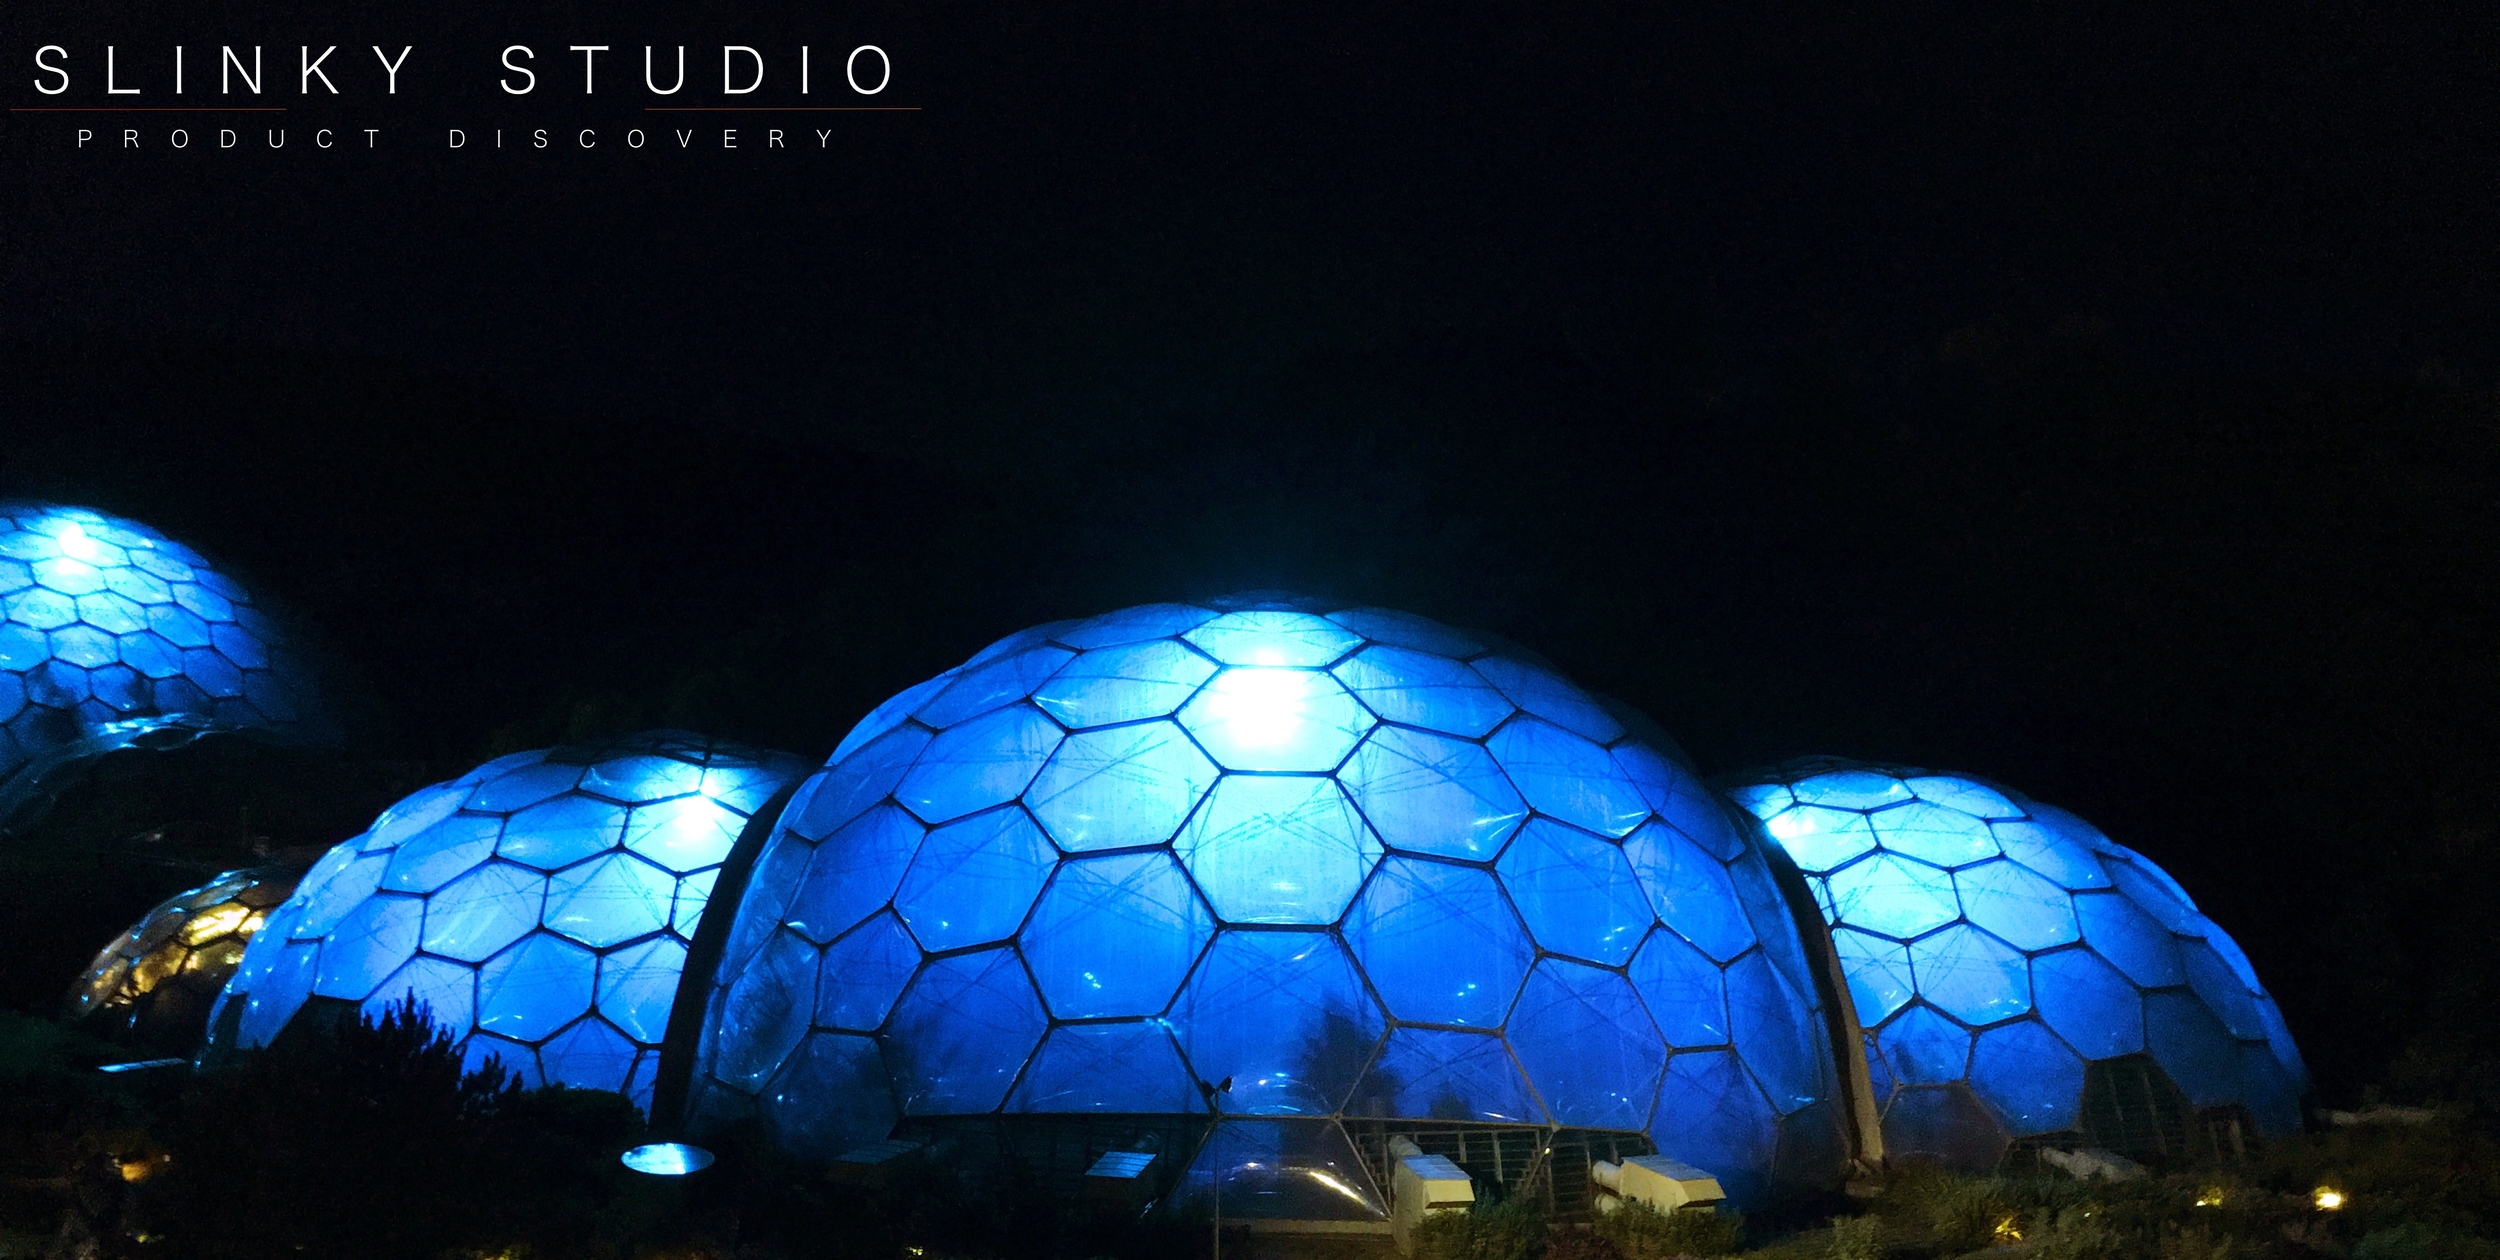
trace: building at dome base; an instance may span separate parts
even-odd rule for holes
[[[1997,1163],[2014,1140],[2079,1142],[2133,1153],[2176,1156],[2247,1135],[2296,1132],[2306,1072],[2278,1010],[2237,945],[2159,867],[2070,814],[1974,778],[1819,759],[1736,780],[1728,792],[1802,870],[1826,919],[1858,1028],[1887,1157],[1923,1157],[1981,1172]]]
[[[1382,1219],[1388,1143],[1401,1135],[1517,1192],[1586,1199],[1588,1161],[1660,1151],[1715,1173],[1740,1204],[1835,1181],[1851,1154],[1803,891],[1784,895],[1772,856],[1658,739],[1516,648],[1396,612],[1253,600],[1146,606],[1016,634],[877,709],[793,797],[757,858],[713,977],[686,1089],[697,1135],[751,1120],[791,1153],[829,1160],[894,1137],[985,1152],[1045,1171],[1081,1168],[1109,1148],[1155,1151],[1164,1185],[1217,1194],[1227,1216]]]
[[[492,1056],[523,1081],[620,1091],[647,1109],[682,971],[721,867],[755,816],[805,771],[801,760],[677,732],[656,732],[617,740],[513,754],[398,801],[365,832],[325,853],[251,941],[210,1022],[209,1056],[264,1045],[309,1010],[372,1012],[413,997],[456,1039],[473,1068]]]
[[[242,588],[192,550],[137,522],[78,507],[0,500],[0,824],[46,792],[55,773],[117,748],[174,745],[205,733],[245,731],[292,739],[326,736],[330,728],[310,672],[285,633]]]

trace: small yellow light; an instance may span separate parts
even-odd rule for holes
[[[2339,1209],[2345,1204],[2345,1197],[2341,1192],[2331,1188],[2321,1186],[2314,1193],[2314,1203],[2320,1210],[2331,1211]]]
[[[2194,1203],[2196,1207],[2217,1207],[2222,1205],[2224,1201],[2224,1191],[2219,1188],[2209,1188],[2202,1191]]]
[[[1994,1228],[1994,1240],[1997,1245],[2009,1245],[2021,1242],[2023,1237],[2017,1218],[2009,1216],[1999,1221]]]

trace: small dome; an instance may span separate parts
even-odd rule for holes
[[[325,853],[253,941],[211,1020],[211,1052],[265,1045],[310,1002],[373,1012],[413,995],[459,1040],[472,1067],[495,1055],[524,1081],[622,1091],[647,1108],[680,973],[719,869],[756,811],[805,770],[801,760],[676,732],[656,732],[608,742],[515,754],[411,795],[384,813],[369,830]]]
[[[121,747],[215,730],[251,730],[299,737],[322,728],[317,692],[287,637],[243,589],[190,549],[143,525],[82,508],[5,500],[0,503],[0,803],[9,804],[48,768]]]
[[[293,891],[299,870],[271,867],[225,872],[209,882],[169,898],[99,953],[68,996],[66,1015],[90,1031],[187,1056],[198,1049],[211,1007],[269,912]]]
[[[2241,1107],[2263,1134],[2296,1132],[2307,1075],[2278,1010],[2240,950],[2164,871],[2072,815],[1975,778],[1818,759],[1747,779],[1729,792],[1803,870],[1824,913],[1861,1027],[1887,1156],[1921,1155],[1984,1171],[2018,1138],[2082,1131],[2112,1148],[2131,1146],[2129,1109]]]
[[[691,1103],[699,1130],[754,1116],[789,1151],[829,1159],[904,1125],[962,1117],[1225,1116],[1190,1175],[1222,1185],[1226,1213],[1364,1215],[1386,1201],[1350,1145],[1346,1117],[1569,1128],[1628,1135],[1711,1171],[1742,1201],[1834,1176],[1843,1156],[1837,1087],[1798,921],[1744,830],[1663,744],[1519,649],[1398,612],[1254,599],[1146,606],[1021,632],[886,703],[855,728],[782,813],[733,920],[700,1041]]]

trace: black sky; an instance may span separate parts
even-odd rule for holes
[[[1821,751],[1970,769],[2076,809],[2166,864],[2247,944],[2336,1089],[2376,1078],[2388,1052],[2376,1025],[2426,1009],[2475,904],[2400,873],[2477,859],[2495,730],[2495,332],[2500,17],[2481,5],[1992,5],[1464,8],[1228,5],[457,11],[416,19],[285,5],[19,6],[0,18],[0,96],[31,106],[33,46],[62,42],[89,71],[100,47],[418,43],[407,97],[289,104],[290,149],[186,150],[75,150],[68,116],[13,114],[0,127],[0,480],[137,514],[235,559],[330,638],[379,699],[376,745],[449,774],[498,746],[592,726],[682,719],[820,754],[877,698],[1030,621],[1242,585],[1310,588],[1498,628],[1656,714],[1710,771]],[[893,51],[900,114],[835,114],[827,151],[617,149],[643,97],[499,94],[496,51],[583,43],[840,48],[865,40]],[[441,147],[452,128],[602,128],[598,152]],[[386,128],[381,150],[307,151],[317,125]]]

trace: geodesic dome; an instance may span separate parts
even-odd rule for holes
[[[139,523],[82,508],[0,500],[0,705],[0,802],[10,799],[12,784],[62,762],[126,746],[157,733],[244,729],[299,736],[322,729],[316,689],[285,635],[244,590],[188,548]]]
[[[325,853],[254,939],[211,1020],[211,1052],[265,1045],[311,1001],[371,1012],[413,995],[459,1042],[472,1069],[493,1055],[524,1081],[623,1091],[646,1109],[685,958],[722,863],[758,809],[805,771],[801,760],[678,732],[654,732],[622,739],[510,755],[400,800],[366,832]]]
[[[1518,650],[1401,613],[1277,602],[1151,605],[1021,632],[876,709],[793,798],[762,850],[730,929],[698,1044],[690,1106],[698,1132],[753,1116],[789,1151],[827,1159],[915,1124],[988,1116],[999,1127],[1099,1116],[1221,1117],[1190,1175],[1221,1190],[1226,1214],[1377,1215],[1385,1198],[1349,1138],[1398,1120],[1633,1134],[1718,1175],[1740,1202],[1837,1174],[1844,1145],[1828,1038],[1797,920],[1762,853],[1667,747],[1635,737],[1612,711]]]
[[[69,993],[66,1015],[89,1029],[186,1054],[197,1048],[220,990],[238,968],[250,940],[261,927],[268,911],[282,903],[295,887],[298,869],[272,867],[225,872],[204,884],[166,899],[100,952]]]
[[[2175,1091],[2189,1108],[2239,1107],[2267,1135],[2297,1131],[2306,1072],[2279,1012],[2242,952],[2159,867],[2070,814],[1973,778],[1823,760],[1793,765],[1730,791],[1804,871],[1824,913],[1861,1027],[1887,1156],[1926,1155],[1966,1168],[1992,1167],[2015,1138],[2089,1131],[2102,1144],[2154,1148],[2196,1136],[2165,1132],[2164,1101]]]

